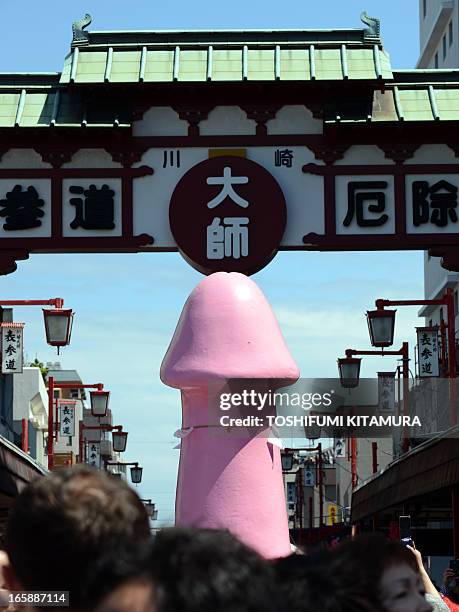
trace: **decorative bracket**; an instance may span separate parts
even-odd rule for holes
[[[276,106],[277,107],[262,105],[252,105],[241,107],[246,112],[247,118],[256,122],[256,134],[259,136],[263,136],[267,135],[267,128],[266,123],[270,120],[275,118],[278,111],[280,107]]]
[[[308,144],[307,146],[314,154],[316,159],[324,161],[326,165],[332,165],[338,160],[343,158],[345,153],[349,147],[349,145],[334,144],[330,143],[331,144]]]
[[[129,146],[116,148],[112,147],[106,147],[105,149],[111,156],[113,161],[120,164],[124,167],[131,167],[135,163],[140,162],[144,153],[147,149],[147,147],[140,149],[139,148],[133,149],[129,148]]]
[[[203,107],[193,107],[177,106],[173,106],[173,108],[177,113],[180,119],[188,122],[188,136],[199,136],[199,123],[203,120],[207,119],[209,112],[212,110],[213,106]]]
[[[412,158],[414,154],[419,147],[419,145],[405,144],[378,144],[378,146],[384,153],[386,158],[392,160],[397,163],[404,163],[408,159]]]
[[[48,146],[39,147],[41,146],[33,148],[41,157],[43,162],[51,164],[55,168],[59,168],[65,163],[70,162],[73,156],[76,151],[76,149],[71,150],[58,147]]]

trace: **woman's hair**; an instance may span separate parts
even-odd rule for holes
[[[383,573],[389,568],[396,565],[408,565],[414,572],[419,573],[419,569],[414,555],[407,547],[397,541],[389,540],[378,534],[360,536],[340,544],[334,551],[329,569],[334,575],[342,590],[350,600],[366,602],[371,610],[375,612],[383,610],[380,600],[380,584]]]

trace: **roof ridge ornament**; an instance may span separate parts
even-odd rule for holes
[[[361,21],[369,27],[364,30],[364,39],[380,39],[380,19],[373,17],[369,16],[366,11],[363,11],[360,16]]]
[[[71,45],[72,47],[77,46],[89,44],[89,33],[84,31],[92,22],[92,18],[90,14],[86,13],[83,19],[77,20],[72,23],[72,30],[73,36]]]

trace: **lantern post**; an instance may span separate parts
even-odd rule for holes
[[[133,484],[138,484],[142,481],[143,469],[138,462],[115,462],[105,461],[105,467],[110,466],[131,466],[131,480]]]
[[[48,439],[47,443],[48,465],[48,469],[52,470],[54,466],[54,450],[55,428],[54,412],[55,402],[54,393],[55,389],[96,389],[98,393],[103,392],[103,384],[101,383],[90,384],[74,383],[56,383],[53,376],[48,376]]]
[[[402,347],[398,350],[392,350],[386,351],[382,349],[380,350],[364,350],[346,349],[345,353],[346,357],[344,358],[338,359],[338,364],[354,359],[357,355],[362,356],[378,355],[379,356],[401,356],[402,360],[403,395],[403,415],[408,417],[408,404],[409,382],[409,346],[408,342],[403,342]],[[404,451],[407,452],[409,446],[408,439],[404,431],[402,446]],[[340,377],[342,386],[346,388],[346,384],[343,384],[342,374],[343,370],[340,366]],[[357,384],[353,384],[352,387],[358,386],[358,378],[357,380]],[[359,365],[359,375],[360,373],[360,363]]]
[[[126,447],[128,432],[123,431],[123,426],[119,425],[114,426],[107,424],[103,424],[95,426],[87,426],[80,420],[79,427],[79,463],[84,463],[84,449],[83,432],[86,430],[93,430],[108,431],[112,432],[113,444],[113,449],[117,452],[124,452]],[[118,442],[115,446],[115,437]]]
[[[395,311],[389,311],[385,310],[386,307],[397,306],[409,306],[442,305],[446,306],[447,314],[447,322],[448,366],[447,375],[450,381],[451,421],[451,426],[455,426],[457,422],[457,412],[456,389],[455,382],[457,365],[456,360],[456,349],[455,308],[454,293],[451,288],[447,288],[446,292],[441,298],[435,299],[405,300],[398,300],[378,299],[375,301],[376,311],[368,311],[367,316],[370,333],[370,337],[373,342],[374,334],[377,331],[375,325],[371,326],[371,322],[376,322],[379,317],[383,317],[383,313],[393,312],[393,318],[395,324]],[[444,329],[444,323],[440,328]],[[375,316],[375,312],[380,314]]]

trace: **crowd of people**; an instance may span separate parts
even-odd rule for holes
[[[75,612],[419,612],[459,610],[451,600],[441,594],[431,582],[417,550],[378,535],[360,536],[310,555],[297,552],[288,557],[269,561],[262,558],[228,532],[202,529],[173,528],[161,530],[152,538],[145,508],[135,492],[124,481],[85,466],[54,471],[37,479],[25,488],[16,499],[8,520],[4,551],[0,559],[3,581],[3,601],[8,610],[44,610],[45,603],[33,599],[34,594],[68,592],[68,600],[53,606]],[[447,572],[444,581],[451,582],[455,577]]]

